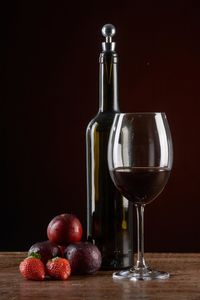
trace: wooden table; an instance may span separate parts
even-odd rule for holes
[[[73,300],[101,300],[108,299],[117,300],[130,299],[157,300],[155,299],[164,300],[178,299],[185,300],[200,300],[200,254],[155,254],[146,254],[146,258],[150,265],[161,270],[169,271],[171,275],[170,279],[157,281],[140,281],[138,282],[122,280],[112,280],[112,272],[108,271],[99,271],[97,274],[89,276],[72,276],[68,281],[60,281],[48,280],[40,282],[36,281],[27,281],[22,278],[18,270],[19,262],[25,257],[26,253],[12,252],[0,252],[0,300],[35,300],[54,299],[62,300],[66,299]]]

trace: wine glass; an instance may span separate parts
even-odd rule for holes
[[[108,146],[108,165],[111,177],[114,183],[121,194],[135,205],[137,214],[137,260],[135,265],[129,270],[124,270],[118,271],[113,274],[113,278],[121,279],[126,278],[133,280],[141,280],[164,279],[169,277],[169,273],[160,271],[152,270],[146,263],[144,257],[144,206],[154,200],[163,190],[168,180],[172,168],[173,152],[171,135],[167,119],[165,113],[154,112],[148,113],[120,113],[115,116],[110,134]]]

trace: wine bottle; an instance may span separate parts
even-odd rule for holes
[[[133,219],[132,215],[133,211],[132,203],[126,199],[122,197],[114,185],[109,174],[107,159],[107,148],[110,130],[112,125],[115,114],[119,112],[118,93],[117,54],[115,51],[115,43],[111,40],[115,33],[115,27],[111,24],[105,24],[102,29],[102,33],[106,40],[102,44],[102,52],[99,59],[99,110],[94,119],[92,119],[87,128],[86,134],[87,176],[87,230],[88,240],[96,244],[102,253],[102,269],[116,269],[130,267],[133,263],[133,245],[132,241],[133,231]]]

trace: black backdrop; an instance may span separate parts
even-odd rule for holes
[[[113,23],[117,29],[117,34],[115,39],[120,60],[120,104],[122,111],[166,111],[174,140],[174,168],[167,187],[157,200],[146,208],[146,251],[200,251],[199,231],[200,227],[199,175],[200,161],[199,123],[200,47],[200,9],[194,1],[173,1],[173,5],[166,1],[124,1],[120,3],[109,1],[105,2],[95,1],[91,4],[86,1],[75,2],[61,1],[20,1],[13,4],[9,3],[1,8],[2,33],[1,39],[1,102],[0,153],[0,172],[1,178],[0,197],[1,201],[0,236],[0,250],[26,250],[34,242],[46,239],[46,226],[52,217],[63,212],[72,212],[78,216],[86,229],[85,129],[90,119],[96,114],[98,106],[98,58],[102,41],[100,30],[105,23]]]

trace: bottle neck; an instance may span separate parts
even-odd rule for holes
[[[100,63],[99,74],[99,112],[119,112],[118,93],[118,84],[117,63],[117,54],[114,52],[103,52],[100,54],[99,65]]]

